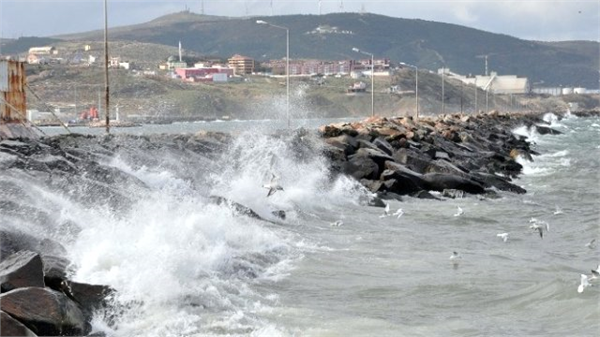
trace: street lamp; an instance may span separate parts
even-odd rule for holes
[[[413,65],[402,62],[401,62],[398,64],[405,66],[411,67],[411,68],[415,69],[415,110],[416,112],[415,116],[415,120],[418,120],[419,116],[418,94],[418,67]]]
[[[275,25],[267,22],[263,20],[257,20],[256,23],[265,25],[286,30],[286,95],[287,103],[286,101],[287,120],[287,124],[288,130],[290,127],[290,86],[289,81],[290,83],[289,59],[290,61],[289,52],[289,29],[286,27]]]
[[[371,116],[374,116],[374,55],[371,53],[359,49],[355,47],[351,49],[355,52],[360,53],[371,56]]]

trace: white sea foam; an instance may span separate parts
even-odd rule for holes
[[[198,186],[195,182],[180,177],[164,168],[132,167],[122,158],[116,158],[107,164],[142,181],[150,190],[131,191],[134,202],[121,214],[116,215],[101,207],[89,210],[80,205],[70,205],[69,218],[78,221],[82,228],[75,242],[68,246],[70,258],[77,266],[76,280],[98,284],[106,284],[117,290],[116,303],[128,307],[118,318],[116,336],[189,335],[208,333],[211,329],[227,331],[271,331],[268,324],[255,318],[256,305],[268,306],[269,301],[251,287],[250,280],[277,282],[288,276],[302,252],[323,250],[318,244],[296,238],[294,234],[261,221],[238,215],[226,207],[209,203],[206,195],[219,195],[249,207],[263,217],[290,224],[298,223],[297,208],[307,212],[325,209],[334,204],[358,204],[362,188],[348,178],[330,179],[327,162],[312,150],[305,152],[299,142],[313,146],[310,134],[292,141],[249,133],[239,137],[213,168],[201,168],[210,173],[211,186]],[[271,173],[278,174],[283,190],[267,198],[265,189],[261,187]],[[277,219],[270,213],[275,210],[285,210],[286,220]],[[197,308],[219,313],[208,316]],[[102,320],[96,319],[96,327],[103,328]]]

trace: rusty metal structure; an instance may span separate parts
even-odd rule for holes
[[[0,139],[21,137],[30,138],[37,138],[38,136],[30,126],[26,117],[26,82],[25,63],[12,60],[0,60]]]
[[[26,117],[26,84],[25,63],[11,60],[0,60],[0,120],[4,123],[21,123],[25,121]]]

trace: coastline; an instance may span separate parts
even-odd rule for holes
[[[402,195],[420,198],[437,198],[428,191],[436,191],[445,196],[454,197],[464,193],[493,195],[497,190],[523,194],[526,190],[512,182],[522,171],[522,165],[517,162],[517,158],[532,161],[532,155],[538,154],[524,136],[514,135],[513,130],[521,126],[534,127],[539,134],[560,134],[561,132],[550,127],[550,123],[543,120],[544,113],[504,113],[494,111],[471,115],[449,114],[432,117],[422,117],[417,122],[411,117],[388,118],[382,117],[372,117],[357,123],[341,123],[322,126],[318,131],[326,144],[325,154],[331,161],[334,172],[352,176],[370,191],[385,199],[401,199]],[[584,117],[600,115],[598,109],[573,113],[573,115]]]
[[[331,124],[320,127],[319,133],[324,145],[323,152],[330,161],[332,173],[350,175],[382,199],[400,199],[405,196],[421,198],[438,198],[427,191],[436,191],[447,197],[459,197],[464,193],[494,195],[496,190],[525,193],[523,188],[514,184],[511,180],[520,175],[523,167],[516,161],[517,156],[532,161],[531,155],[537,154],[533,146],[525,138],[511,133],[518,126],[536,127],[539,133],[558,134],[543,118],[543,113],[513,114],[492,112],[487,114],[467,115],[456,114],[421,118],[417,123],[411,118],[368,118],[361,122]],[[0,270],[3,287],[1,298],[3,311],[12,311],[2,315],[2,329],[14,328],[23,333],[50,335],[67,334],[85,335],[91,332],[91,312],[107,305],[113,290],[106,286],[82,284],[69,280],[68,262],[64,258],[64,249],[59,243],[49,240],[38,242],[33,238],[2,231],[2,258]],[[0,142],[0,152],[3,156],[0,167],[21,169],[33,175],[78,176],[84,171],[90,180],[111,184],[131,183],[143,184],[117,170],[101,165],[100,156],[113,156],[121,144],[118,139],[136,141],[131,145],[141,150],[158,146],[183,148],[192,153],[218,157],[221,149],[231,143],[231,135],[219,132],[200,132],[193,135],[105,136],[63,135],[36,140],[14,139]],[[599,116],[600,111],[593,110],[572,113],[580,117]],[[40,298],[49,304],[39,309]],[[308,145],[300,142],[293,145],[303,147]],[[26,283],[13,282],[16,278]],[[384,206],[382,201],[375,205]]]

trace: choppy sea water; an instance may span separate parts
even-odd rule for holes
[[[523,128],[514,131],[528,136],[540,154],[531,162],[522,161],[525,173],[515,182],[529,191],[523,195],[499,192],[499,198],[468,197],[436,201],[407,198],[402,202],[391,201],[391,211],[403,208],[403,216],[379,218],[383,209],[364,206],[365,192],[352,180],[342,177],[331,181],[324,158],[295,154],[286,139],[238,129],[236,141],[216,163],[195,163],[180,152],[166,153],[159,163],[138,161],[141,156],[124,155],[106,159],[105,163],[143,181],[150,189],[129,189],[122,192],[132,197],[132,204],[118,212],[100,203],[95,208],[70,197],[69,191],[54,188],[45,181],[32,181],[25,187],[38,201],[30,207],[54,210],[54,219],[42,226],[10,215],[13,224],[41,236],[48,236],[63,242],[75,267],[73,278],[83,282],[107,284],[118,290],[114,309],[95,315],[94,328],[116,336],[506,336],[596,336],[600,331],[600,282],[578,294],[580,275],[596,268],[600,262],[600,243],[593,250],[585,246],[591,239],[600,239],[600,118],[568,118],[552,123],[563,135],[542,136]],[[209,203],[208,195],[221,195],[250,207],[273,222],[266,222],[237,215],[226,207]],[[277,174],[284,189],[267,198],[263,185],[272,171]],[[531,217],[550,224],[543,238],[529,228]],[[269,215],[274,210],[286,210],[287,220],[279,220]],[[456,267],[448,259],[454,250],[463,257]],[[505,243],[496,234],[510,233]],[[5,183],[19,175],[2,176]],[[454,216],[459,206],[465,214]],[[341,219],[342,225],[331,225]]]

